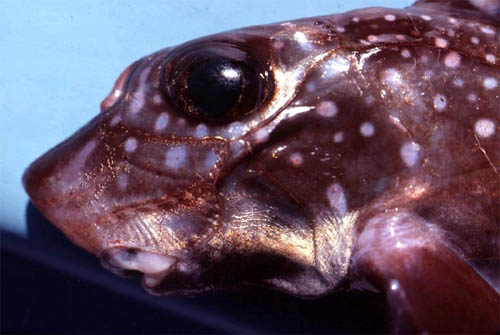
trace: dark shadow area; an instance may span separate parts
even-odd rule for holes
[[[341,292],[317,300],[303,300],[270,290],[257,288],[212,293],[194,298],[176,297],[154,297],[144,292],[137,279],[122,279],[108,272],[100,267],[98,259],[73,245],[38,212],[31,202],[27,207],[28,238],[25,238],[5,232],[1,234],[2,257],[1,262],[1,332],[72,332],[95,333],[111,332],[132,333],[151,332],[174,333],[365,333],[379,333],[384,331],[384,301],[381,295],[368,292]]]
[[[99,286],[64,274],[56,270],[32,262],[9,251],[2,250],[1,255],[2,286],[1,291],[1,314],[2,334],[9,333],[21,334],[32,333],[115,333],[169,332],[174,333],[184,332],[201,333],[220,332],[220,330],[207,327],[207,325],[166,313],[160,309],[150,305],[131,300],[126,296],[106,290]]]

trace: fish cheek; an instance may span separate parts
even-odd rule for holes
[[[210,246],[218,252],[211,266],[218,269],[217,273],[231,273],[232,278],[226,279],[238,282],[242,278],[251,283],[273,287],[296,295],[309,296],[318,294],[325,290],[314,266],[315,256],[313,231],[306,212],[285,189],[281,188],[263,168],[251,156],[248,159],[231,171],[221,183],[220,190],[223,206],[223,225],[220,231],[210,242]]]
[[[112,212],[109,217],[117,220],[109,229],[112,235],[108,241],[108,247],[131,247],[170,254],[197,247],[212,234],[220,219],[220,208],[215,186],[215,179],[221,168],[226,153],[222,142],[206,140],[202,142],[192,141],[144,139],[137,137],[133,147],[124,143],[125,150],[113,173],[113,179],[106,193]]]
[[[121,247],[132,248],[161,253],[180,258],[184,258],[186,254],[202,247],[205,241],[216,229],[218,225],[218,208],[215,195],[211,194],[204,194],[204,198],[195,200],[172,196],[176,200],[152,202],[148,204],[137,204],[110,216],[114,219],[107,222],[109,234],[106,248]]]

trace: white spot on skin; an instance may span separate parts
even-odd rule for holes
[[[424,73],[423,79],[428,80],[429,80],[433,77],[434,71],[430,70],[425,70]]]
[[[420,16],[423,20],[427,21],[431,21],[432,19],[430,16],[426,15],[422,15]]]
[[[318,114],[324,117],[332,117],[336,115],[338,111],[338,109],[335,103],[331,101],[322,101],[317,105],[316,110]]]
[[[493,35],[495,34],[495,30],[489,26],[483,26],[480,28],[483,33],[489,35]]]
[[[152,99],[153,103],[157,105],[161,104],[162,103],[162,99],[160,95],[159,94],[155,94]]]
[[[328,187],[327,192],[327,198],[331,207],[335,210],[339,218],[342,218],[345,214],[347,210],[347,203],[343,188],[339,183],[334,183]]]
[[[314,92],[316,89],[316,85],[313,81],[309,81],[311,82],[306,83],[305,87],[308,92]]]
[[[350,64],[349,60],[344,57],[338,55],[325,62],[323,66],[324,70],[324,75],[329,76],[333,76],[346,72],[350,69]]]
[[[496,78],[490,77],[485,77],[483,81],[483,85],[486,89],[491,90],[489,89],[494,89],[498,86],[498,82]]]
[[[111,118],[110,126],[113,127],[117,125],[121,120],[121,116],[117,114],[118,115],[113,116],[112,120]]]
[[[195,129],[194,136],[198,138],[202,138],[207,136],[208,132],[206,125],[202,124],[199,124]]]
[[[412,141],[410,142],[405,142],[402,146],[400,150],[400,155],[404,163],[409,167],[410,167],[414,166],[416,162],[417,162],[419,157],[420,145]]]
[[[122,173],[120,173],[117,178],[117,183],[120,190],[125,191],[128,185],[128,177],[126,174]]]
[[[463,79],[459,78],[458,78],[454,80],[453,83],[456,86],[462,88],[464,84],[464,83]]]
[[[308,38],[308,36],[304,33],[300,31],[298,31],[294,33],[294,38],[300,45],[303,49],[308,50],[312,47],[311,43]]]
[[[136,90],[132,96],[132,100],[130,103],[129,107],[129,111],[134,114],[140,112],[145,103],[146,95],[146,90],[145,83],[149,74],[151,69],[149,68],[147,69],[146,69],[140,74],[139,78],[139,82],[138,86]]]
[[[477,95],[475,93],[471,93],[467,95],[467,100],[472,103],[477,101]]]
[[[458,20],[457,19],[453,17],[449,17],[448,20],[449,23],[453,24],[457,24],[458,22]]]
[[[401,51],[401,55],[405,58],[409,58],[411,57],[411,53],[408,49],[404,49]]]
[[[494,55],[492,54],[486,54],[485,57],[486,61],[492,64],[495,64],[496,63],[496,59]]]
[[[345,32],[345,28],[343,27],[336,27],[337,32],[341,33]]]
[[[441,112],[445,110],[447,106],[447,101],[446,97],[442,94],[437,94],[434,96],[433,103],[434,109],[435,109],[439,112]]]
[[[301,154],[297,152],[292,154],[291,154],[289,159],[290,159],[291,164],[295,166],[299,166],[303,163],[303,159]]]
[[[391,22],[396,20],[396,19],[395,15],[389,14],[388,14],[384,16],[384,19],[387,21]]]
[[[448,45],[448,41],[440,37],[436,37],[435,40],[435,46],[439,48],[446,48]]]
[[[174,169],[178,169],[182,167],[183,167],[186,162],[187,152],[185,146],[180,146],[174,147],[170,149],[166,152],[164,164],[169,168]]]
[[[352,17],[352,22],[358,23],[360,21],[359,17],[354,17],[353,19]]]
[[[478,45],[480,41],[478,37],[474,36],[472,38],[471,36],[471,41],[472,43],[477,45],[477,43]]]
[[[230,124],[226,132],[226,136],[230,139],[234,139],[243,135],[244,130],[244,126],[239,122],[234,122]]]
[[[138,144],[136,139],[132,137],[128,138],[127,138],[124,144],[125,150],[130,153],[134,152],[137,148]]]
[[[266,141],[268,139],[269,135],[269,130],[265,128],[261,128],[255,132],[255,139],[257,143],[262,143]]]
[[[383,81],[384,81],[390,84],[395,84],[400,85],[402,82],[402,77],[400,73],[397,70],[390,68],[383,72],[382,77]]]
[[[365,122],[361,124],[360,129],[360,133],[365,137],[370,137],[374,135],[375,131],[374,125],[372,123],[368,122]]]
[[[154,128],[155,128],[155,131],[159,132],[163,130],[167,127],[168,123],[168,115],[165,111],[164,113],[161,113],[156,120]]]
[[[295,31],[294,38],[295,40],[300,43],[308,43],[309,41],[306,35],[302,32],[301,31],[297,31],[296,33]]]
[[[364,101],[367,106],[371,106],[375,101],[375,98],[371,95],[369,95],[364,98]]]
[[[488,119],[479,119],[475,124],[475,132],[479,137],[483,138],[487,138],[491,136],[495,133],[495,127],[494,122]]]
[[[337,131],[334,135],[334,141],[335,143],[339,143],[343,141],[344,137],[344,135],[342,131],[338,132]]]
[[[214,169],[219,159],[219,156],[215,153],[211,151],[207,155],[204,162],[204,166],[208,169]]]
[[[242,155],[242,154],[246,152],[246,145],[245,141],[241,140],[237,140],[239,141],[231,142],[230,148],[231,152],[231,156],[232,158],[236,158]]]
[[[444,61],[445,66],[449,68],[455,68],[459,66],[461,61],[461,59],[460,55],[456,52],[455,51],[451,51],[445,56]]]

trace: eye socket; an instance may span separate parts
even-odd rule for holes
[[[222,119],[235,118],[249,113],[265,102],[273,87],[267,66],[257,61],[247,53],[231,45],[219,44],[207,46],[199,46],[185,52],[179,57],[175,57],[168,60],[163,69],[161,86],[164,91],[179,108],[194,117],[217,120]]]

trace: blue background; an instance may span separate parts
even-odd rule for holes
[[[204,297],[193,300],[178,298],[160,299],[146,295],[136,282],[125,281],[101,269],[95,258],[72,245],[31,207],[21,184],[22,172],[33,160],[69,136],[98,113],[101,100],[108,94],[115,80],[124,68],[136,59],[165,47],[178,44],[197,37],[240,27],[335,13],[370,6],[403,7],[412,4],[410,0],[399,1],[287,0],[229,0],[124,1],[0,0],[0,191],[0,229],[2,233],[2,247],[34,262],[58,270],[78,279],[65,280],[74,290],[54,292],[53,297],[60,297],[67,294],[86,295],[92,289],[82,290],[80,278],[132,299],[185,318],[232,332],[255,332],[254,326],[263,320],[250,318],[248,310],[260,308],[252,302],[246,305],[238,300],[240,296],[214,299]],[[34,277],[31,265],[8,265],[16,271],[9,282],[12,298],[8,302],[11,318],[17,314],[25,324],[24,314],[46,309],[48,314],[53,314],[50,304],[29,302],[31,293],[27,291],[28,302],[20,298],[12,283],[17,283],[21,294],[27,286],[39,286],[40,292],[56,290],[60,282],[50,284],[54,279],[46,272],[40,272],[33,281],[18,281],[22,278]],[[276,298],[262,299],[264,305]],[[280,328],[263,328],[266,333]],[[87,313],[87,305],[81,305],[82,312]],[[85,319],[77,327],[90,324]],[[282,303],[285,298],[279,295],[278,303]],[[95,299],[89,299],[89,305],[95,304]],[[102,304],[106,303],[109,298],[103,298]],[[39,318],[43,319],[47,316],[42,313]],[[274,313],[267,316],[274,320]],[[2,269],[3,283],[6,277]],[[34,297],[42,297],[36,291]]]

